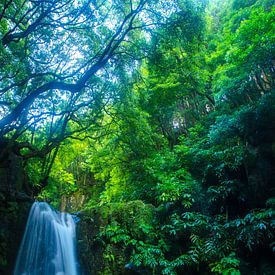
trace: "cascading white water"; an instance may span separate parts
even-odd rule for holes
[[[53,209],[45,202],[35,202],[32,207],[29,216],[26,228],[17,259],[14,275],[79,275],[76,253],[76,242],[75,223],[71,215],[69,214],[59,212]]]

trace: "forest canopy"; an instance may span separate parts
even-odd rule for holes
[[[112,209],[141,201],[145,205],[151,205],[155,211],[151,220],[134,216],[139,222],[137,235],[119,218],[104,225],[97,237],[104,243],[106,260],[113,261],[110,245],[131,251],[128,261],[143,274],[272,274],[275,245],[274,241],[275,116],[274,76],[275,72],[275,12],[273,0],[170,0],[59,0],[2,0],[0,6],[0,165],[4,167],[11,153],[22,159],[22,166],[27,177],[27,188],[29,195],[67,211],[87,211],[100,207]],[[9,192],[0,189],[0,197]]]

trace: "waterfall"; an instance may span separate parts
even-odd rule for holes
[[[29,216],[26,228],[24,235],[17,258],[14,275],[79,275],[76,253],[76,242],[75,223],[71,215],[69,214],[59,212],[53,209],[45,202],[35,202],[32,207]]]

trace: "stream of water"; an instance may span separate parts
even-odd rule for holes
[[[48,204],[44,202],[35,202],[32,207],[29,216],[26,228],[24,235],[17,258],[14,275],[79,275],[77,258],[76,253],[76,243],[75,222],[73,218],[70,214],[59,212],[55,210]]]

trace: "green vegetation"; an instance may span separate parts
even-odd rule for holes
[[[126,264],[142,274],[274,274],[275,230],[274,212],[275,204],[275,102],[274,85],[275,63],[275,17],[274,0],[231,0],[227,1],[181,0],[91,1],[87,0],[45,1],[16,1],[1,2],[0,22],[0,164],[4,163],[11,153],[21,157],[28,179],[28,188],[36,198],[49,201],[53,205],[67,211],[78,211],[82,213],[81,237],[85,253],[82,257],[89,271],[101,274],[121,274]],[[91,250],[95,249],[94,242],[99,245],[99,263]],[[0,197],[5,198],[9,190],[0,188]],[[0,260],[0,266],[5,264],[4,255]],[[7,247],[5,241],[0,247]]]

